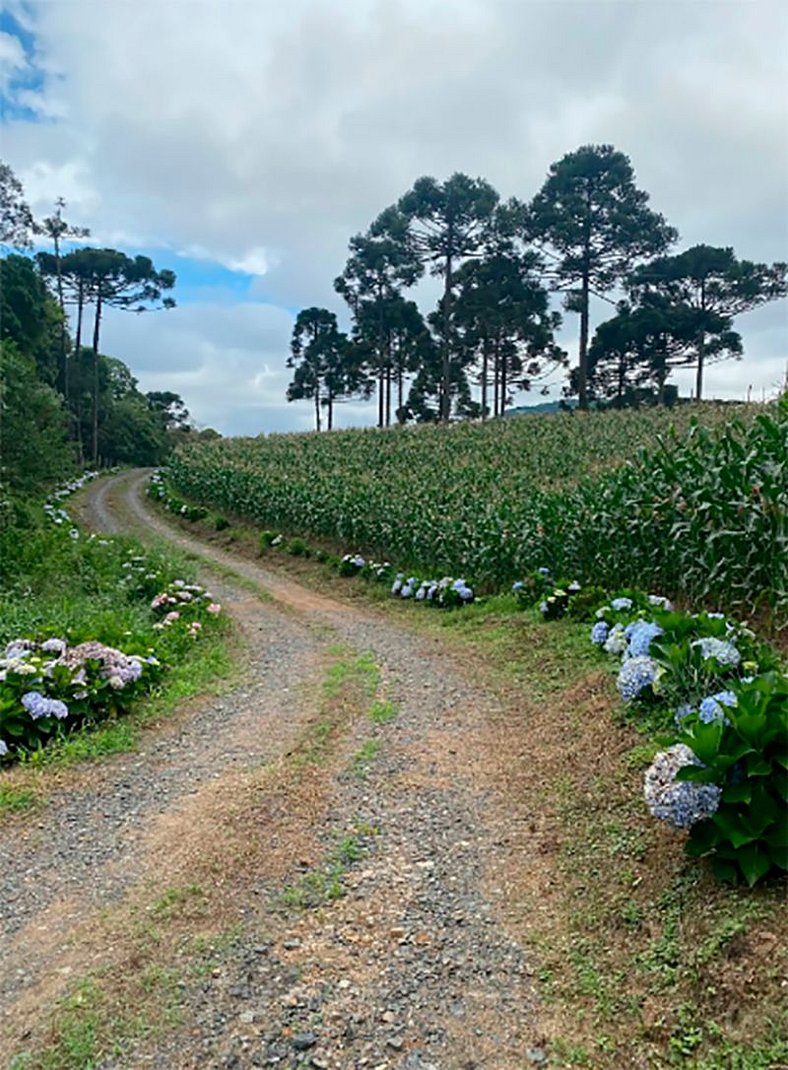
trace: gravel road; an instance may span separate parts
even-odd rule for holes
[[[243,681],[231,694],[197,703],[172,725],[146,733],[139,753],[117,757],[54,790],[50,804],[34,820],[0,825],[0,908],[2,912],[0,997],[8,1023],[6,1042],[22,1048],[43,996],[57,992],[74,947],[73,934],[156,870],[163,830],[194,825],[194,800],[253,771],[283,760],[314,713],[314,697],[330,651],[339,643],[357,653],[370,651],[381,672],[381,693],[399,709],[395,720],[375,725],[363,716],[349,725],[335,761],[322,780],[321,805],[293,802],[286,815],[290,830],[301,826],[328,857],[350,835],[359,850],[344,862],[342,895],[311,907],[272,896],[282,877],[267,872],[265,857],[256,858],[242,911],[245,923],[202,976],[185,976],[178,985],[182,1024],[151,1039],[138,1039],[101,1064],[102,1069],[154,1067],[170,1070],[271,1066],[427,1070],[509,1070],[547,1063],[528,956],[507,924],[512,864],[509,830],[528,821],[501,790],[502,760],[506,754],[505,712],[449,649],[374,610],[334,600],[269,569],[201,543],[157,517],[141,498],[143,475],[125,474],[96,482],[85,498],[81,516],[95,530],[163,535],[250,578],[275,597],[273,603],[214,573],[210,588],[239,623],[246,645]],[[295,846],[289,858],[291,884],[315,862],[314,848],[304,862]]]

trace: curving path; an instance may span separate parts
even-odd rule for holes
[[[0,824],[0,1000],[4,1020],[0,1056],[34,1046],[44,1008],[89,969],[129,971],[129,934],[167,889],[194,887],[207,899],[210,917],[186,912],[176,958],[180,1025],[132,1042],[100,1067],[237,1068],[260,1066],[429,1070],[508,1070],[545,1061],[529,961],[506,919],[512,883],[527,859],[513,859],[512,832],[528,823],[530,815],[517,812],[503,783],[506,754],[523,749],[516,724],[446,646],[393,622],[383,613],[334,600],[271,570],[204,544],[161,520],[141,495],[146,473],[126,473],[93,483],[79,506],[83,521],[96,531],[162,538],[199,553],[207,570],[213,560],[263,588],[266,598],[206,570],[207,583],[237,621],[245,646],[242,683],[224,695],[192,703],[170,722],[146,732],[141,750],[66,776],[37,817]],[[291,757],[318,716],[326,667],[340,645],[353,656],[370,650],[381,673],[379,696],[396,703],[399,715],[387,724],[374,725],[361,706],[340,711],[342,722],[326,762],[306,770]],[[317,909],[280,894],[324,867],[349,836],[360,849],[344,860],[342,897],[323,896]],[[211,970],[194,971],[181,949],[211,922],[225,921],[234,938],[216,947]]]

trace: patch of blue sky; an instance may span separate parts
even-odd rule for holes
[[[0,89],[0,120],[4,122],[19,121],[40,121],[41,117],[37,111],[30,107],[20,98],[20,94],[40,92],[44,84],[44,74],[37,66],[35,60],[35,50],[36,42],[34,33],[9,11],[5,9],[0,9],[0,33],[6,34],[17,39],[26,60],[25,66],[15,68],[5,87]],[[26,5],[22,5],[24,10],[28,10]]]
[[[259,291],[259,285],[254,285],[254,293],[251,292],[253,284],[259,284],[259,277],[245,272],[234,271],[214,261],[184,257],[162,250],[141,251],[149,255],[158,268],[168,268],[175,272],[177,280],[174,295],[179,304],[203,302],[230,304],[245,300],[265,300]]]

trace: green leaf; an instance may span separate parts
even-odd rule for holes
[[[759,832],[753,832],[743,823],[739,814],[734,811],[723,809],[716,812],[711,819],[725,838],[737,849],[749,844],[758,838]]]
[[[744,781],[739,784],[729,785],[723,790],[722,803],[736,803],[743,802],[750,803],[752,795],[752,786]]]
[[[772,869],[772,862],[768,852],[761,847],[754,844],[751,844],[736,852],[735,859],[747,882],[748,886],[752,887]]]

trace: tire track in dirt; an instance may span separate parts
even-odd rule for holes
[[[512,830],[527,822],[500,784],[502,760],[523,746],[505,712],[443,645],[391,623],[382,613],[346,605],[173,529],[140,500],[146,473],[124,473],[92,486],[80,511],[84,520],[107,531],[151,532],[260,584],[277,601],[272,606],[227,585],[228,606],[245,629],[252,659],[263,655],[264,684],[245,683],[235,702],[239,724],[262,725],[268,749],[284,754],[304,712],[292,696],[332,634],[354,651],[371,650],[383,675],[385,694],[400,710],[394,722],[373,729],[364,717],[352,724],[331,768],[289,795],[287,787],[273,818],[270,858],[254,856],[258,882],[245,885],[248,930],[207,979],[183,984],[185,1027],[102,1063],[102,1069],[153,1066],[176,1070],[257,1066],[439,1070],[509,1070],[543,1057],[529,963],[521,945],[503,922],[513,887]],[[281,852],[290,863],[289,880],[298,879],[300,857],[319,866],[321,853],[357,829],[371,830],[365,856],[347,868],[344,897],[315,910],[283,909],[271,890],[282,886]],[[128,860],[142,841],[155,859],[174,850],[187,825],[204,820],[213,837],[221,837],[224,817],[216,792],[225,777],[233,785],[232,747],[226,734],[202,768],[214,781],[203,787],[207,804],[178,808],[182,796],[175,790],[144,837],[120,839]],[[184,721],[182,759],[168,737],[146,745],[131,771],[131,789],[177,782],[186,758],[205,745],[205,728],[198,718]],[[353,771],[354,753],[373,737],[379,751],[362,776]],[[45,851],[63,822],[48,815],[37,849]],[[107,794],[90,785],[81,804],[100,811]],[[109,765],[107,776],[116,787],[130,770]],[[154,808],[141,806],[137,834]],[[271,935],[262,955],[259,947],[261,927]],[[57,947],[43,964],[57,970]],[[282,703],[288,717],[276,719]],[[217,725],[211,710],[208,732]]]

